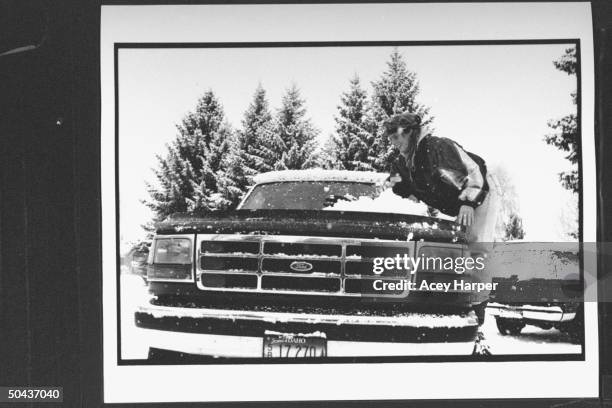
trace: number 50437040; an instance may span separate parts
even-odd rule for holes
[[[61,401],[63,398],[61,387],[0,387],[0,402],[4,402],[24,400],[36,402],[37,401],[41,402],[46,401]]]

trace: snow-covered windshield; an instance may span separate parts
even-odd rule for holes
[[[390,213],[412,215],[428,215],[428,208],[424,203],[401,197],[393,193],[390,188],[384,189],[374,183],[349,181],[283,181],[279,182],[262,183],[256,186],[245,200],[241,208],[250,210],[265,209],[320,210],[380,213]],[[454,219],[440,213],[439,218]]]
[[[262,209],[285,209],[308,210],[318,210],[327,209],[334,206],[340,202],[352,202],[362,198],[373,199],[378,195],[379,191],[374,183],[335,181],[285,181],[257,185],[246,199],[241,208],[253,210]]]

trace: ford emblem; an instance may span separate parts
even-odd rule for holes
[[[294,271],[299,272],[307,272],[313,269],[313,265],[310,263],[302,261],[295,261],[290,264],[290,268]]]

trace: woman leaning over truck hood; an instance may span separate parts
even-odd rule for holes
[[[450,139],[433,136],[427,127],[421,126],[421,116],[410,113],[403,113],[390,118],[384,123],[386,135],[400,153],[397,159],[392,163],[390,181],[394,193],[405,198],[415,198],[448,215],[457,217],[456,222],[466,227],[469,242],[493,242],[499,203],[499,186],[495,177],[488,171],[484,160],[477,155],[466,151],[457,143]]]

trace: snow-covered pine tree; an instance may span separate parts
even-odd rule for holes
[[[397,49],[394,49],[387,64],[387,69],[378,81],[373,81],[372,111],[373,121],[372,125],[373,137],[369,154],[369,161],[374,169],[378,171],[388,171],[391,163],[396,158],[398,153],[383,134],[384,127],[382,125],[383,121],[396,114],[407,112],[419,114],[424,125],[430,124],[434,118],[428,115],[430,108],[416,101],[420,91],[417,74],[409,70],[404,59]]]
[[[266,133],[265,147],[269,155],[280,157],[274,166],[274,170],[297,169],[303,169],[315,166],[317,161],[314,155],[316,144],[316,138],[319,132],[307,116],[305,102],[297,87],[294,83],[283,95],[281,105],[276,114],[274,130],[272,136],[268,130]]]
[[[196,208],[200,209],[206,205],[205,200],[200,199],[209,193],[209,187],[202,181],[212,175],[209,166],[202,165],[207,161],[201,160],[209,154],[204,141],[205,137],[197,129],[193,135],[179,133],[177,137],[171,144],[167,145],[167,152],[165,156],[157,156],[158,168],[153,170],[157,181],[156,185],[147,182],[147,189],[151,199],[143,201],[155,214],[155,221],[160,221],[172,213],[189,211]]]
[[[272,115],[270,111],[269,104],[266,96],[266,92],[260,82],[255,91],[252,100],[244,114],[242,122],[242,130],[240,133],[240,146],[243,150],[247,146],[256,144],[259,130],[264,125],[271,123],[272,119]]]
[[[188,112],[177,127],[181,135],[193,135],[198,129],[204,137],[204,144],[209,145],[213,135],[221,126],[224,120],[224,111],[220,102],[211,89],[209,89],[199,98],[194,111]]]
[[[220,209],[231,209],[235,208],[248,188],[247,180],[250,174],[247,175],[247,170],[243,158],[239,153],[236,146],[235,139],[231,145],[228,154],[222,160],[222,164],[223,172],[218,173],[218,193],[212,197],[216,200],[215,208]]]
[[[175,139],[168,145],[165,156],[157,156],[158,167],[154,172],[157,183],[146,183],[150,199],[143,202],[154,211],[156,222],[175,212],[196,211],[205,211],[215,209],[217,200],[211,195],[218,192],[217,180],[218,174],[222,169],[222,158],[227,151],[227,140],[231,132],[224,120],[223,107],[210,89],[199,99],[194,111],[188,113],[177,127],[178,133]]]
[[[238,164],[233,160],[235,156],[236,135],[227,122],[223,122],[214,134],[208,147],[207,165],[210,167],[213,179],[205,179],[206,186],[211,186],[211,192],[208,196],[208,208],[215,210],[222,210],[230,208],[237,204],[241,194],[241,190],[237,184],[242,169],[238,169]]]
[[[250,158],[254,160],[255,168],[258,173],[276,170],[278,165],[282,160],[283,152],[287,151],[287,146],[281,138],[277,131],[276,120],[273,120],[272,124],[267,124],[261,127],[258,133],[260,137],[258,144],[251,149],[249,149],[250,153]]]
[[[370,109],[367,99],[367,93],[363,88],[359,78],[356,74],[349,80],[349,89],[342,94],[337,116],[334,118],[336,123],[336,135],[331,136],[325,149],[324,154],[328,162],[335,161],[339,163],[333,168],[341,168],[349,170],[373,170],[368,157],[373,139],[371,125]]]
[[[280,154],[276,154],[270,150],[270,138],[273,132],[273,119],[264,88],[259,84],[255,91],[253,98],[243,117],[241,130],[238,134],[238,139],[236,147],[244,168],[244,178],[236,181],[238,185],[244,188],[250,184],[252,176],[261,172],[269,171],[273,169],[276,163],[280,158]]]
[[[566,157],[571,164],[573,170],[561,172],[559,175],[560,180],[563,187],[577,194],[579,189],[578,162],[578,132],[577,117],[576,113],[571,113],[559,119],[549,121],[548,126],[556,132],[545,136],[545,140],[547,144],[552,145],[567,153]],[[577,68],[576,49],[574,46],[565,50],[565,54],[553,63],[557,69],[575,77]],[[575,91],[570,95],[575,106],[577,103],[577,95]]]
[[[329,170],[346,170],[342,161],[339,159],[341,144],[338,138],[335,134],[329,134],[323,145],[316,153],[318,165],[318,167]]]
[[[252,183],[252,177],[262,171],[268,171],[272,169],[279,157],[269,163],[265,141],[270,136],[269,132],[272,128],[272,117],[263,87],[259,84],[254,94],[253,99],[245,113],[242,122],[242,129],[235,133],[235,137],[229,137],[222,139],[228,141],[221,148],[225,153],[221,159],[220,167],[224,170],[218,173],[218,185],[217,208],[234,208]]]
[[[545,136],[545,142],[567,153],[566,158],[570,163],[570,170],[559,172],[559,178],[562,186],[573,193],[575,202],[578,203],[579,184],[578,163],[579,158],[578,153],[578,129],[577,114],[573,112],[558,119],[549,121],[548,126],[555,132]],[[564,55],[557,60],[553,61],[554,66],[559,70],[571,76],[576,77],[577,71],[577,66],[576,47],[566,48]],[[579,232],[579,226],[578,211],[565,211],[564,220],[565,231],[568,236],[577,239]],[[577,106],[577,93],[575,91],[571,93],[573,104]],[[573,222],[567,218],[572,212],[575,216]]]

